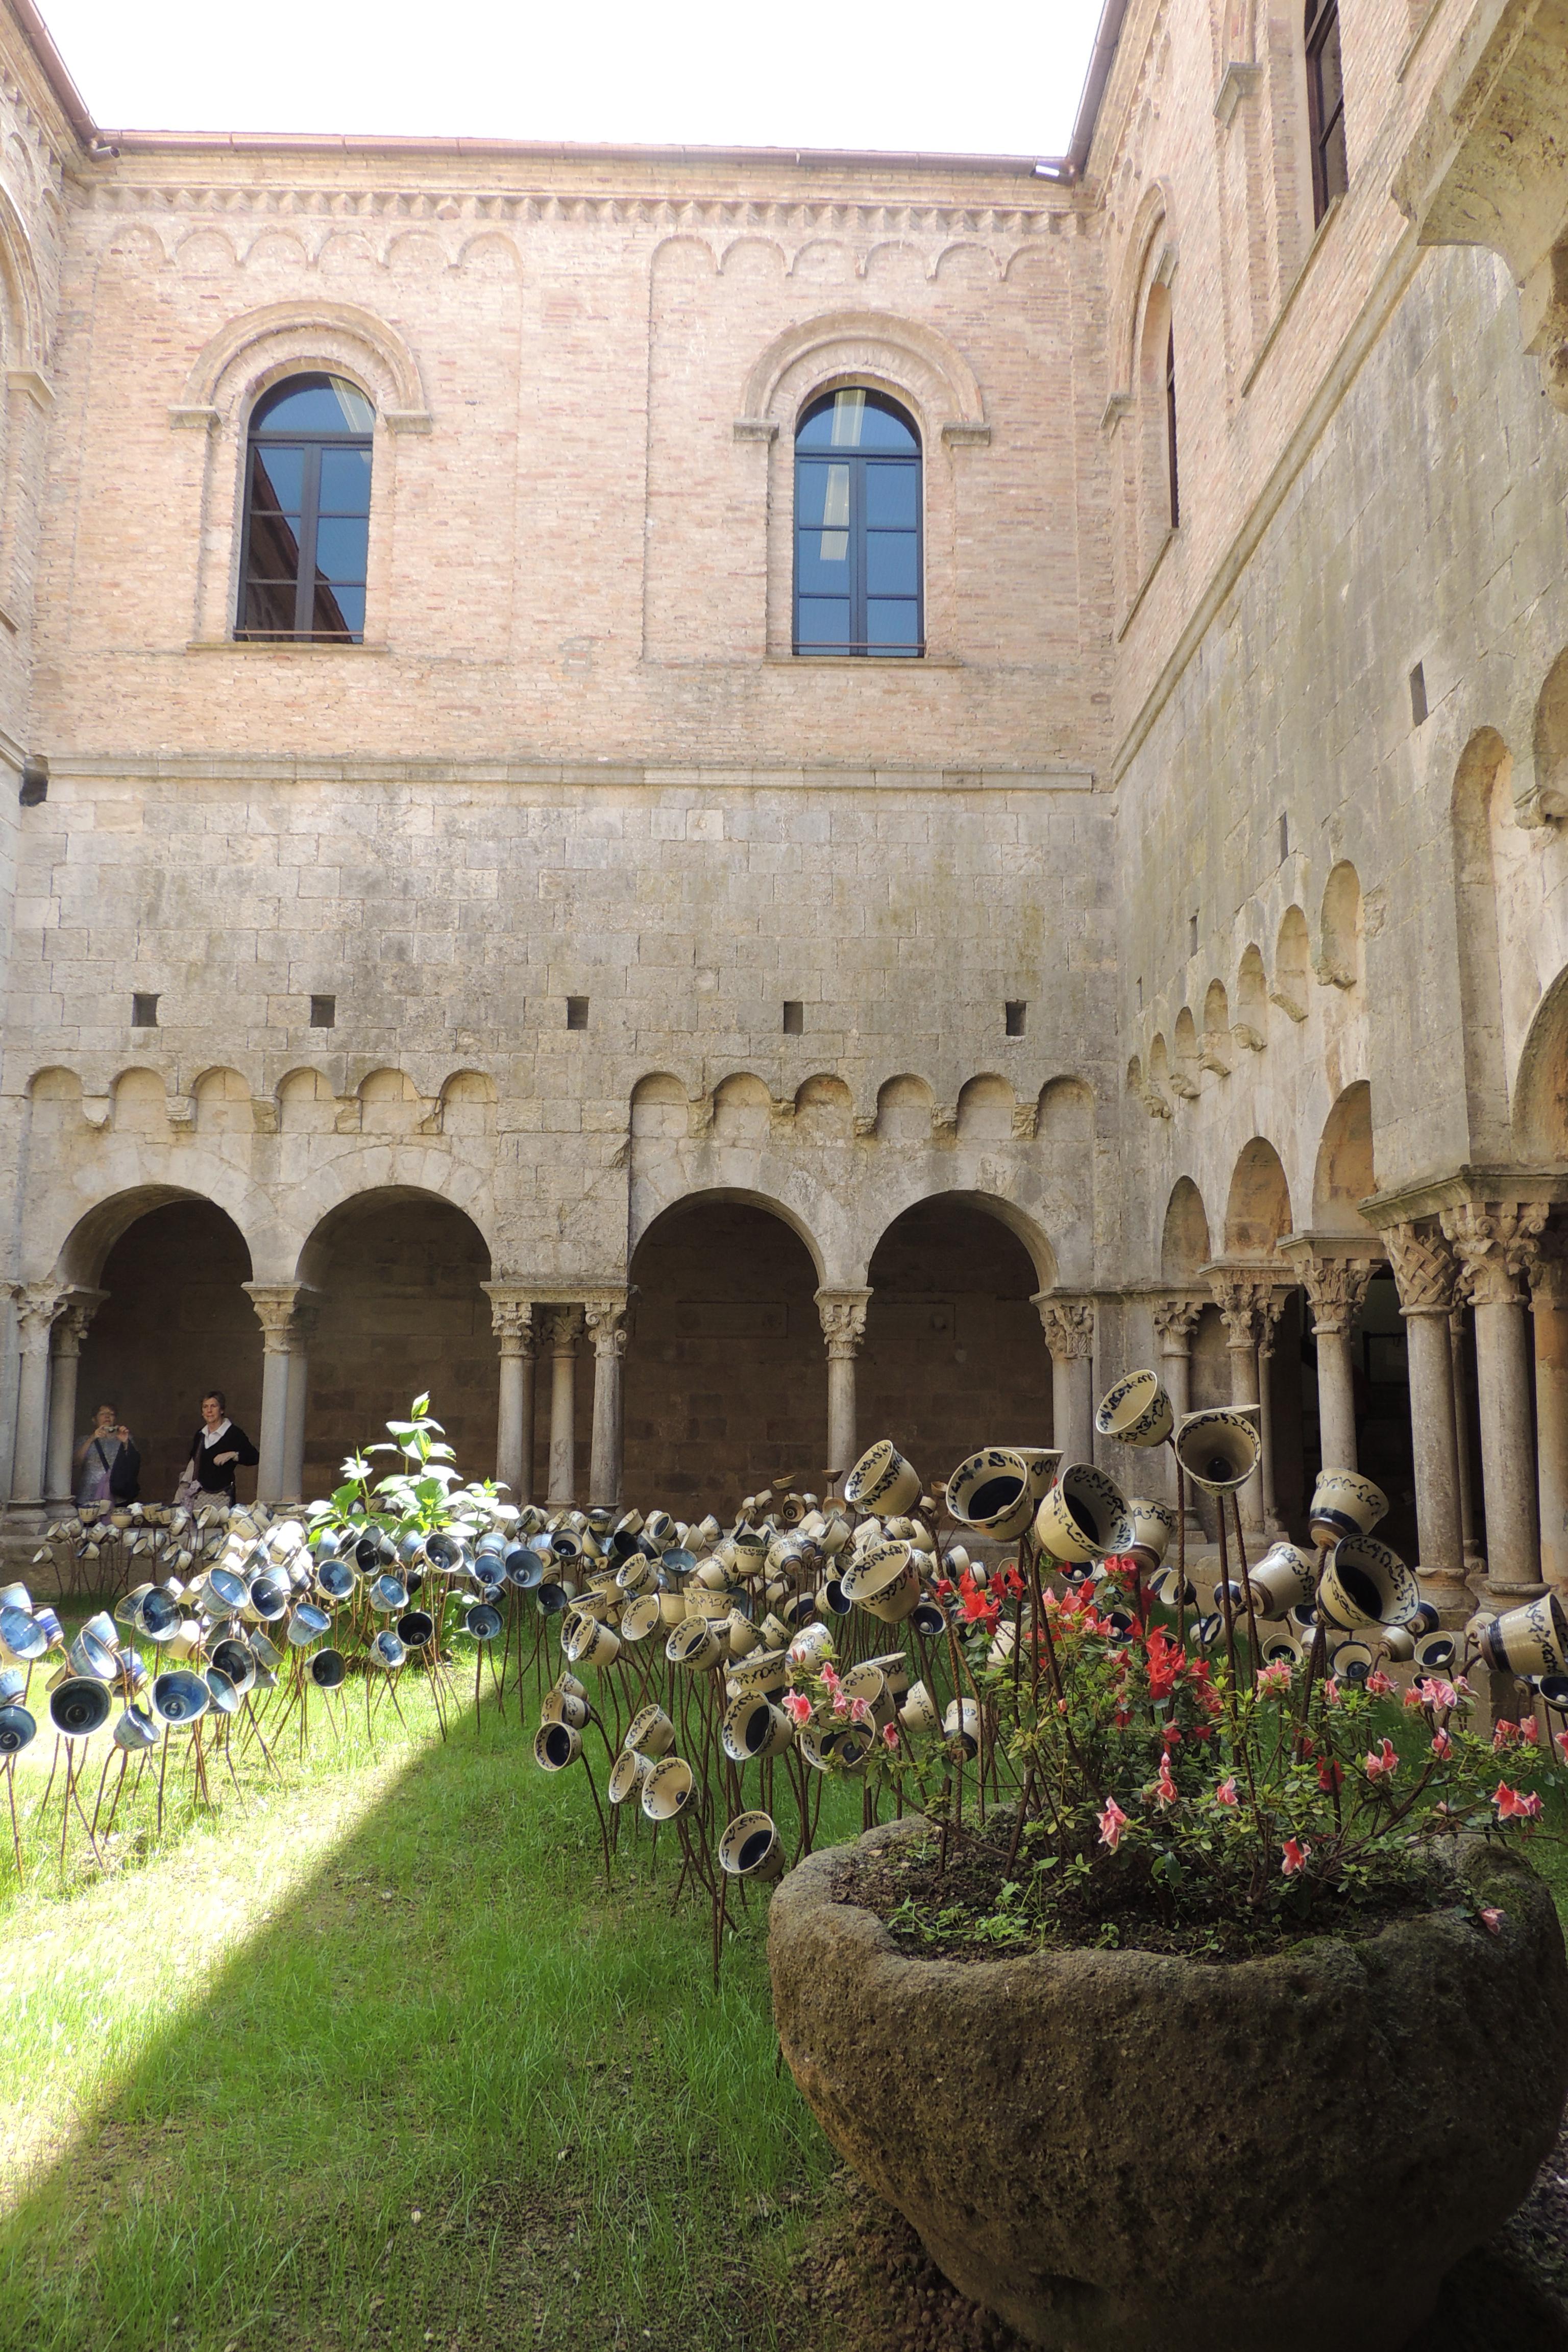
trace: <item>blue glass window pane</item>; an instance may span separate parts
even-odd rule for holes
[[[868,642],[879,646],[914,646],[918,644],[918,609],[914,600],[896,601],[868,599]]]
[[[800,593],[847,595],[849,588],[849,533],[809,530],[797,535],[797,582]]]
[[[844,646],[847,644],[850,634],[850,606],[847,599],[827,599],[802,595],[798,601],[798,641],[804,644]]]
[[[318,634],[362,635],[363,630],[365,593],[363,586],[342,586],[334,588],[319,587],[315,597],[312,627]]]
[[[254,513],[281,512],[297,519],[301,511],[303,475],[306,453],[295,448],[255,449],[252,459],[252,501]]]
[[[316,554],[318,574],[329,581],[363,583],[367,570],[367,525],[359,518],[322,519],[318,523]]]
[[[838,530],[847,527],[849,517],[849,465],[805,462],[797,468],[797,523],[806,527],[826,526]]]
[[[252,416],[251,428],[254,433],[319,436],[370,433],[375,411],[361,392],[346,381],[321,373],[288,379],[265,396]]]
[[[368,449],[329,448],[321,451],[320,509],[323,514],[366,515],[369,510],[371,453]]]
[[[868,596],[913,596],[918,589],[917,545],[914,532],[868,532],[866,543],[866,589]]]
[[[872,462],[865,467],[866,516],[868,526],[895,525],[913,528],[918,520],[919,467],[904,463]]]
[[[910,419],[884,394],[852,386],[829,394],[809,410],[797,430],[796,447],[804,450],[830,449],[920,452],[920,440]]]

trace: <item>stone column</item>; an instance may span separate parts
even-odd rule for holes
[[[1541,1571],[1544,1583],[1560,1591],[1568,1588],[1568,1235],[1554,1227],[1544,1234],[1537,1255],[1529,1267],[1534,1329],[1536,1423]]]
[[[868,1288],[819,1289],[815,1293],[827,1357],[827,1492],[842,1494],[843,1482],[858,1458],[856,1379],[856,1360],[864,1335],[871,1292]]]
[[[1474,1498],[1470,1436],[1468,1368],[1465,1347],[1465,1306],[1457,1297],[1448,1318],[1448,1339],[1455,1419],[1460,1519],[1467,1582],[1472,1586],[1484,1577],[1485,1564],[1478,1539]]]
[[[296,1299],[290,1334],[281,1493],[281,1499],[291,1504],[303,1501],[305,1437],[309,1379],[310,1349],[315,1328],[317,1295],[301,1286]]]
[[[1418,1564],[1424,1592],[1444,1614],[1468,1609],[1459,1465],[1449,1326],[1454,1297],[1455,1264],[1439,1231],[1405,1221],[1385,1229],[1382,1235],[1397,1286],[1408,1342],[1409,1394],[1418,1538]]]
[[[1258,1307],[1258,1379],[1259,1409],[1261,1507],[1263,1533],[1268,1541],[1281,1540],[1288,1534],[1278,1508],[1271,1381],[1277,1329],[1289,1293],[1281,1293],[1270,1285],[1264,1286]]]
[[[1548,1214],[1544,1204],[1467,1202],[1442,1213],[1442,1227],[1464,1269],[1475,1320],[1489,1597],[1501,1606],[1540,1589],[1538,1500],[1530,1389],[1530,1341],[1525,1320],[1525,1276]]]
[[[1192,1338],[1202,1312],[1203,1302],[1195,1297],[1179,1296],[1154,1300],[1151,1310],[1158,1344],[1161,1380],[1172,1403],[1173,1423],[1177,1427],[1190,1411]],[[1173,1447],[1162,1449],[1166,1466],[1167,1499],[1173,1507],[1179,1501],[1178,1468]],[[1202,1527],[1189,1497],[1186,1514],[1189,1533],[1200,1533]]]
[[[10,1498],[13,1505],[37,1510],[43,1503],[50,1372],[50,1347],[53,1326],[68,1303],[69,1290],[47,1281],[11,1286],[16,1306],[20,1361]]]
[[[50,1371],[46,1479],[46,1497],[51,1507],[70,1504],[74,1498],[73,1457],[78,1408],[78,1382],[81,1348],[97,1308],[108,1298],[106,1291],[73,1290],[55,1328]]]
[[[1226,1328],[1230,1370],[1230,1402],[1237,1408],[1259,1408],[1258,1343],[1262,1308],[1272,1300],[1272,1282],[1235,1269],[1215,1271],[1209,1275],[1210,1285]],[[1237,1492],[1242,1526],[1249,1538],[1261,1537],[1264,1523],[1261,1465],[1261,1420],[1259,1415],[1260,1449],[1259,1465]]]
[[[300,1345],[299,1426],[302,1451],[305,1379],[307,1375],[300,1334],[295,1321],[296,1308],[306,1289],[299,1283],[248,1283],[242,1286],[250,1297],[263,1333],[264,1350],[261,1419],[258,1439],[257,1500],[270,1504],[283,1501],[289,1496],[289,1395],[296,1346]]]
[[[1316,1351],[1321,1463],[1324,1467],[1354,1471],[1358,1467],[1352,1349],[1352,1331],[1378,1259],[1371,1256],[1328,1255],[1309,1247],[1294,1254],[1312,1308]]]
[[[493,1332],[499,1341],[500,1374],[495,1477],[515,1505],[524,1504],[531,1500],[535,1338],[532,1304],[524,1289],[504,1281],[489,1281],[481,1286],[491,1300]]]
[[[1054,1445],[1061,1454],[1063,1465],[1093,1461],[1092,1355],[1095,1311],[1091,1301],[1044,1291],[1033,1297],[1052,1359]]]
[[[584,1314],[581,1306],[570,1305],[552,1307],[545,1320],[543,1335],[551,1351],[552,1369],[548,1502],[552,1507],[571,1505],[574,1500],[574,1387],[576,1350],[584,1329]]]
[[[590,1300],[584,1307],[584,1320],[595,1350],[595,1381],[589,1489],[589,1505],[616,1508],[621,1502],[624,1446],[623,1367],[627,1340],[627,1299],[623,1297]]]

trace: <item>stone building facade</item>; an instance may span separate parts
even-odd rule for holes
[[[72,1438],[110,1394],[167,1492],[208,1384],[259,1439],[264,1496],[318,1491],[348,1448],[428,1387],[467,1465],[553,1499],[731,1500],[771,1475],[817,1486],[886,1426],[937,1475],[976,1442],[1030,1437],[1088,1454],[1095,1385],[1147,1357],[1193,1402],[1260,1398],[1268,1445],[1247,1517],[1290,1525],[1316,1460],[1362,1458],[1438,1594],[1568,1580],[1568,1342],[1556,1224],[1568,1212],[1568,636],[1564,56],[1550,0],[1341,0],[1342,184],[1315,184],[1306,16],[1294,0],[1109,0],[1072,156],[1060,162],[108,134],[92,125],[28,0],[0,0],[0,898],[6,982],[0,1183],[10,1204],[0,1460],[17,1538],[69,1486]],[[796,430],[837,392],[893,402],[920,447],[921,644],[907,658],[801,648],[795,609]],[[330,642],[244,633],[247,444],[266,396],[302,374],[346,383],[373,416],[363,628]]]

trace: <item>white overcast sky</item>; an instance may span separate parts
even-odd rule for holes
[[[300,131],[606,142],[806,146],[1053,155],[1066,151],[1079,98],[1100,0],[989,0],[972,20],[953,0],[838,0],[829,6],[773,8],[731,0],[681,0],[673,9],[629,0],[375,0],[375,5],[323,6],[321,0],[273,0],[262,10],[224,0],[40,0],[50,31],[98,122],[114,129]]]

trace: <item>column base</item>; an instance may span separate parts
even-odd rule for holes
[[[1467,1622],[1475,1611],[1476,1596],[1468,1581],[1455,1570],[1428,1570],[1416,1567],[1421,1598],[1436,1609],[1444,1630],[1451,1630]]]

